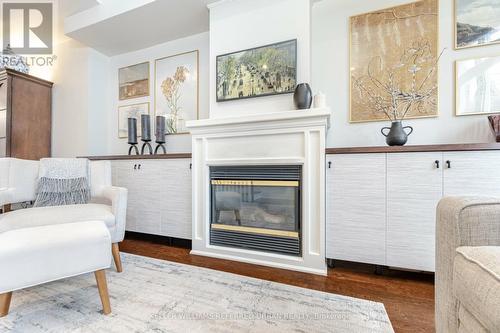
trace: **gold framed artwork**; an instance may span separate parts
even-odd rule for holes
[[[454,17],[455,33],[455,49],[459,49],[482,46],[500,43],[500,2],[497,0],[455,0],[454,9],[455,13]]]
[[[140,137],[141,135],[141,114],[150,114],[150,102],[142,103],[120,106],[118,108],[118,138],[128,138],[128,118],[137,118],[137,136]]]
[[[438,16],[438,0],[424,0],[350,17],[350,122],[364,122],[429,117],[436,117],[438,113],[438,75],[437,64],[439,59],[438,48],[439,31]]]
[[[199,119],[199,51],[195,50],[154,60],[155,62],[155,116],[164,116],[166,119],[166,134],[187,134],[186,121]]]
[[[500,57],[488,57],[486,58],[480,58],[461,60],[455,62],[456,82],[456,116],[500,113]]]
[[[125,67],[119,69],[119,100],[123,100],[147,96],[149,96],[149,78],[150,72],[149,61]]]

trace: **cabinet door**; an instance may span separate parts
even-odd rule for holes
[[[436,153],[396,153],[387,155],[387,265],[396,267],[427,271],[435,271],[435,217],[437,205],[442,196],[443,167],[442,162],[442,152]]]
[[[351,154],[341,155],[328,155],[327,158],[327,184],[327,219],[326,234],[327,258],[385,265],[386,260],[386,154]]]
[[[137,201],[137,196],[138,188],[134,185],[136,185],[132,180],[135,175],[134,169],[134,165],[129,161],[112,161],[112,183],[114,186],[125,187],[128,191],[127,207],[126,230],[129,231],[136,231],[136,221],[131,218],[130,203]]]
[[[113,161],[112,165],[113,169],[113,185],[120,186],[128,188],[127,221],[126,230],[143,233],[160,235],[161,227],[161,213],[160,208],[164,200],[162,196],[161,173],[161,161],[145,160],[130,160],[126,161]]]
[[[443,159],[445,163],[444,170],[444,195],[449,196],[476,195],[491,196],[500,196],[500,151],[472,151],[470,152],[445,152]],[[446,162],[449,161],[449,168]]]
[[[191,200],[192,196],[191,191],[192,186],[191,179],[190,159],[172,159],[163,164],[161,173],[162,177],[162,193],[161,216],[161,234],[167,236],[185,239],[191,239],[192,235]]]

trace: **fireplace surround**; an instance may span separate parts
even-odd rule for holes
[[[186,124],[192,135],[192,178],[193,203],[192,254],[232,260],[318,274],[326,275],[325,250],[325,138],[330,115],[328,107],[318,109],[296,110],[236,117],[218,118],[191,121]],[[274,179],[264,179],[269,170],[278,170],[287,168],[300,176],[287,180],[283,172]],[[261,175],[255,176],[250,173],[257,171]],[[255,195],[252,201],[252,187]]]

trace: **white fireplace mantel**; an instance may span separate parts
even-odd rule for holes
[[[192,135],[193,181],[192,185],[193,197],[193,217],[192,254],[201,255],[326,275],[325,250],[325,145],[326,130],[329,124],[330,111],[327,107],[318,109],[296,110],[238,117],[208,119],[187,122],[187,126]],[[302,257],[297,257],[264,252],[211,245],[209,241],[210,211],[210,166],[223,165],[288,165],[302,165],[302,198],[301,207]]]
[[[280,128],[292,126],[302,126],[324,124],[326,119],[326,125],[329,126],[330,109],[326,108],[313,108],[315,109],[285,111],[263,114],[249,115],[237,117],[217,118],[212,118],[187,122],[187,126],[192,134],[198,133],[216,133],[222,131],[236,131],[258,129],[267,129]]]

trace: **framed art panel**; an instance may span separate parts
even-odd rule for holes
[[[133,65],[119,69],[119,100],[123,100],[135,98],[140,97],[149,96],[149,75],[150,71],[149,62],[145,62],[139,64]]]
[[[364,122],[406,118],[436,117],[438,113],[438,74],[437,65],[439,57],[438,52],[438,0],[424,0],[355,16],[350,18],[350,122]]]
[[[456,116],[469,115],[500,113],[500,57],[491,57],[487,58],[479,58],[456,61]]]
[[[455,49],[459,49],[480,46],[495,44],[500,42],[500,1],[496,0],[455,0]]]
[[[137,118],[137,136],[140,137],[141,135],[141,114],[150,114],[150,102],[145,102],[147,103],[143,103],[121,106],[118,107],[118,138],[128,138],[128,118]]]
[[[155,115],[165,116],[166,120],[166,130],[167,134],[187,134],[186,121],[193,120],[197,120],[199,116],[199,50],[189,52],[183,53],[155,60]]]
[[[293,93],[296,86],[297,68],[297,40],[291,40],[236,52],[217,56],[216,63],[216,100],[219,102],[249,98],[282,94]]]

